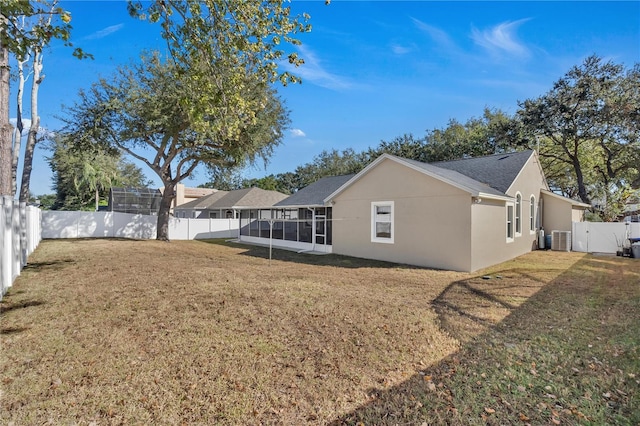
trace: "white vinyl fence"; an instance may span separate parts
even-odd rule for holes
[[[157,216],[140,215],[114,212],[47,211],[43,211],[42,216],[42,238],[48,239],[71,238],[110,238],[155,239],[156,235]],[[239,219],[199,219],[177,218],[170,217],[169,226],[169,239],[176,240],[186,240],[216,238],[234,238],[238,236]]]
[[[1,196],[0,202],[0,300],[26,264],[28,256],[35,250],[41,239],[41,212],[38,208],[21,203],[8,196]]]
[[[628,238],[640,238],[640,223],[619,222],[615,223],[589,222],[573,222],[572,233],[572,250],[577,252],[600,253],[616,253],[622,243],[629,244]]]

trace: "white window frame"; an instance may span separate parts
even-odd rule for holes
[[[530,214],[529,222],[530,228],[530,234],[535,234],[536,232],[536,200],[535,195],[532,194],[530,197],[530,210],[529,208]]]
[[[522,216],[522,195],[519,191],[516,194],[516,200],[514,218],[515,227],[514,228],[515,232],[515,236],[518,237],[522,236],[522,229],[523,223]]]
[[[393,244],[395,235],[394,220],[394,201],[384,201],[382,202],[371,202],[371,242]],[[390,238],[382,237],[378,237],[376,231],[376,223],[389,222],[390,224]],[[379,216],[377,213],[377,207],[390,207],[390,214],[388,215]]]
[[[506,238],[506,242],[509,243],[514,242],[515,232],[515,202],[506,202],[505,215],[505,223],[507,226]],[[509,208],[511,208],[511,217],[509,217]],[[509,229],[511,232],[511,238],[509,235]]]

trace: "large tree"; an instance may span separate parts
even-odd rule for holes
[[[624,65],[602,60],[596,56],[590,56],[580,65],[572,68],[554,84],[551,90],[539,98],[522,102],[517,115],[524,130],[529,136],[529,144],[533,147],[539,146],[541,158],[551,184],[568,195],[574,195],[590,205],[593,201],[605,202],[605,209],[616,204],[616,198],[622,197],[638,178],[640,159],[640,65],[636,64],[632,69],[625,69]]]
[[[274,148],[281,140],[288,121],[288,113],[269,84],[249,73],[240,81],[234,74],[236,96],[242,97],[249,105],[259,101],[260,107],[249,116],[227,117],[223,112],[219,101],[215,112],[194,114],[192,109],[204,92],[217,92],[217,83],[232,84],[223,80],[230,76],[216,75],[200,81],[201,91],[193,87],[193,74],[187,73],[170,62],[163,62],[156,56],[145,56],[139,64],[120,68],[112,78],[99,80],[88,91],[81,91],[77,103],[68,109],[66,136],[78,146],[95,144],[122,151],[146,164],[158,175],[164,187],[158,218],[157,239],[168,240],[168,226],[170,210],[177,184],[186,178],[201,164],[217,165],[222,168],[238,167],[261,158],[266,160]]]

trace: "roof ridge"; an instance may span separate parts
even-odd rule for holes
[[[479,156],[473,157],[462,158],[458,158],[450,160],[442,160],[434,162],[427,163],[425,164],[430,164],[435,165],[439,163],[447,163],[461,161],[466,161],[470,160],[488,158],[496,156],[500,156],[517,154],[521,154],[527,152],[532,152],[532,149],[528,149],[520,151],[517,150],[509,152],[497,153]]]

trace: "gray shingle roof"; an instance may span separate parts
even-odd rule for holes
[[[284,200],[275,204],[274,206],[282,207],[293,206],[324,206],[324,199],[335,191],[355,175],[351,174],[349,175],[335,176],[322,178],[306,187],[301,189]]]
[[[492,155],[488,156],[464,159],[443,162],[429,163],[432,165],[441,168],[455,171],[479,182],[487,185],[503,193],[507,191],[531,155],[533,151],[529,150],[516,152]]]
[[[504,192],[476,180],[458,171],[435,166],[435,163],[430,164],[408,159],[401,159],[404,161],[442,178],[443,180],[456,183],[467,190],[472,193],[482,193],[490,195],[505,196]]]

